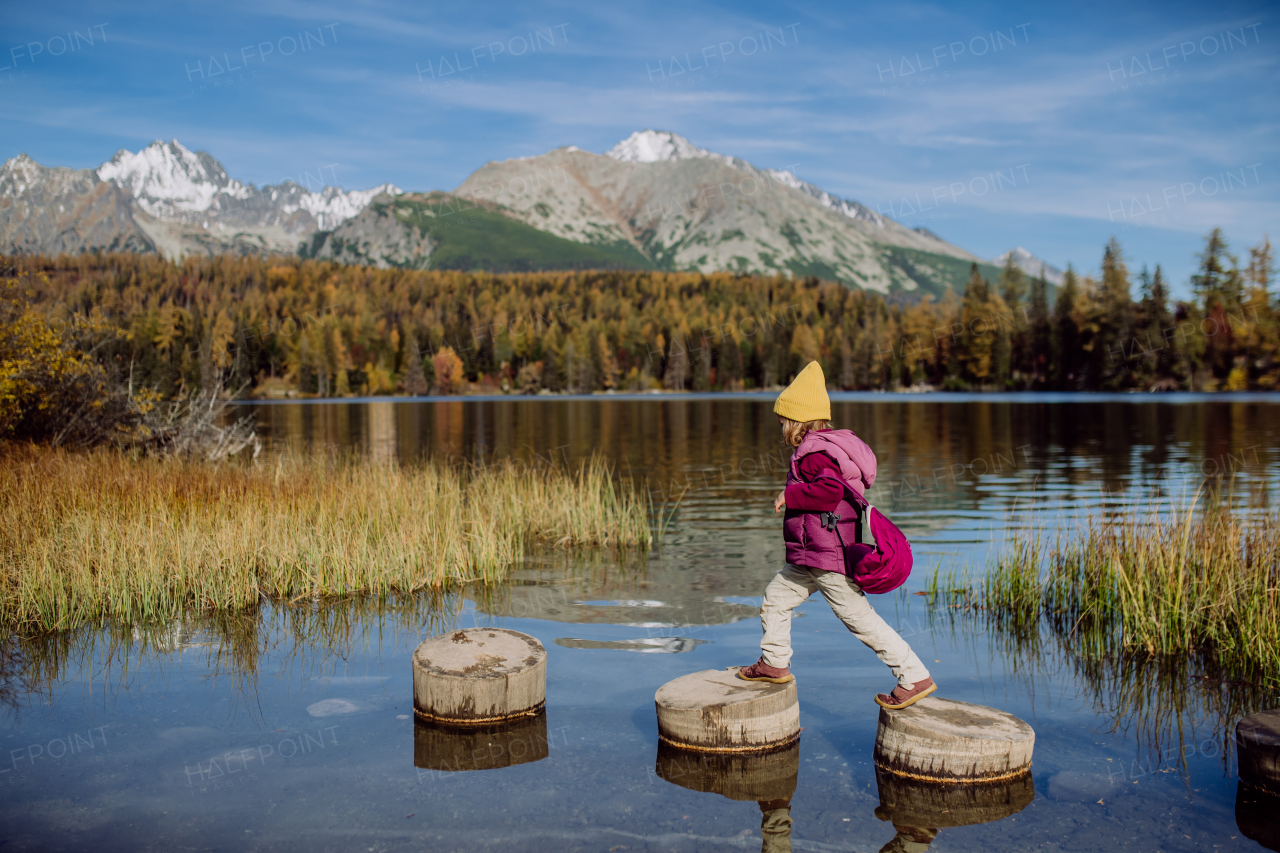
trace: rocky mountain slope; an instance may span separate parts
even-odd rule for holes
[[[221,164],[206,152],[191,152],[175,140],[168,143],[157,141],[136,154],[123,149],[96,170],[100,179],[112,181],[132,194],[143,209],[156,218],[225,229],[278,226],[291,235],[308,234],[318,229],[331,229],[362,210],[372,198],[384,192],[399,193],[398,189],[389,183],[364,191],[347,192],[337,187],[325,187],[318,193],[291,182],[257,188],[230,178]]]
[[[566,239],[520,222],[498,206],[436,191],[427,194],[410,193],[377,198],[363,211],[331,232],[318,232],[301,251],[303,256],[335,260],[343,263],[390,267],[469,270],[478,268],[496,272],[529,271],[560,269],[653,269],[651,261],[628,243],[592,244]]]
[[[155,251],[155,243],[135,218],[132,197],[112,183],[103,181],[91,170],[75,170],[65,167],[45,168],[24,154],[9,160],[0,169],[0,252],[15,254],[44,254],[77,253],[89,249],[146,252]]]
[[[329,235],[317,234],[309,250],[317,257],[379,265],[453,268],[463,231],[449,231],[449,222],[466,223],[467,257],[487,269],[512,268],[497,232],[481,237],[483,230],[498,228],[502,215],[556,240],[541,240],[531,268],[540,268],[545,259],[559,257],[564,266],[574,267],[583,261],[582,252],[569,250],[573,243],[605,253],[600,265],[628,264],[632,268],[811,275],[884,292],[941,294],[948,286],[961,290],[974,262],[989,276],[999,275],[994,266],[922,229],[909,229],[853,201],[838,198],[781,170],[762,170],[741,159],[701,149],[674,133],[647,131],[634,134],[602,156],[569,146],[539,156],[485,164],[450,195],[415,201],[418,213],[409,214],[404,198],[389,206],[373,204]],[[414,258],[404,252],[412,245],[421,253]],[[477,209],[490,213],[475,220]]]
[[[648,163],[692,159],[714,159],[752,175],[766,177],[809,196],[822,205],[855,220],[872,224],[887,232],[880,241],[930,251],[936,251],[969,260],[978,260],[964,250],[948,244],[924,228],[909,229],[855,201],[839,198],[785,170],[761,170],[742,159],[698,148],[686,139],[669,131],[638,131],[619,143],[605,155],[621,162],[632,163]]]
[[[855,202],[840,199],[784,171],[759,169],[743,160],[698,148],[682,137],[668,132],[645,131],[634,134],[601,156],[569,146],[540,156],[490,163],[475,172],[455,191],[458,196],[496,203],[524,223],[569,240],[598,245],[630,244],[660,269],[813,275],[873,290],[940,293],[947,285],[961,287],[970,265],[981,259],[926,232],[909,229]]]
[[[1043,261],[1024,248],[1018,247],[1000,255],[992,261],[995,265],[1003,267],[1011,256],[1015,265],[1030,277],[1036,277],[1042,275],[1049,284],[1056,286],[1061,285],[1063,280],[1063,272],[1047,262]]]
[[[289,181],[260,188],[234,180],[213,156],[160,140],[137,152],[122,150],[97,169],[46,168],[21,154],[0,166],[0,252],[51,253],[102,250],[155,251],[175,258],[193,252],[280,252],[388,267],[514,269],[582,268],[588,266],[817,276],[883,292],[915,296],[962,288],[973,262],[994,278],[997,268],[922,228],[910,229],[857,202],[835,196],[787,171],[759,168],[739,158],[707,150],[674,133],[648,130],[634,133],[603,155],[568,146],[539,156],[487,163],[451,193],[403,194],[390,184],[352,193],[333,186],[316,193]],[[1033,256],[1019,248],[1014,262],[1037,264]]]
[[[260,188],[232,179],[218,161],[206,152],[191,152],[175,140],[168,143],[157,141],[137,153],[123,150],[93,171],[43,167],[24,154],[0,165],[0,252],[49,253],[107,250],[157,251],[176,258],[191,252],[295,252],[299,244],[319,229],[331,229],[361,211],[377,194],[399,192],[389,183],[369,190],[350,192],[330,186],[317,193],[291,182]]]

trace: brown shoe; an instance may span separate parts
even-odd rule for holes
[[[875,698],[876,704],[891,710],[898,710],[906,708],[923,698],[935,692],[938,687],[931,678],[927,678],[914,684],[912,688],[908,689],[900,685],[895,688],[891,694],[878,694]]]
[[[737,674],[740,679],[751,681],[759,681],[775,683],[787,683],[793,680],[788,668],[779,668],[770,666],[764,663],[762,656],[758,662],[748,667],[740,667]]]

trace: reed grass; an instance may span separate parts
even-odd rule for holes
[[[1078,695],[1091,705],[1103,724],[1101,730],[1119,733],[1135,741],[1138,768],[1176,767],[1187,773],[1187,744],[1195,744],[1202,756],[1220,756],[1224,769],[1229,770],[1234,752],[1234,726],[1242,717],[1277,706],[1279,686],[1235,680],[1227,675],[1210,649],[1175,655],[1151,655],[1140,649],[1094,654],[1067,622],[1052,628],[1042,620],[1029,626],[1009,619],[1009,614],[980,606],[975,593],[972,599],[960,598],[953,606],[931,606],[926,612],[935,638],[949,630],[952,643],[968,646],[976,662],[982,659],[984,646],[990,667],[1001,669],[1008,683],[1019,685],[1032,705],[1047,701],[1051,709],[1061,697],[1063,681],[1079,684]],[[941,588],[940,593],[965,591],[954,588]],[[1126,774],[1136,765],[1126,763]]]
[[[652,540],[650,504],[641,488],[613,478],[607,466],[596,460],[575,471],[505,467],[471,469],[431,462],[410,466],[348,458],[274,456],[266,461],[213,463],[176,458],[133,457],[113,450],[78,453],[43,448],[10,446],[0,449],[0,622],[16,632],[62,629],[106,618],[145,625],[173,619],[189,608],[229,611],[249,607],[263,598],[291,601],[310,597],[402,593],[462,582],[499,580],[524,552],[542,543],[554,546],[649,546]]]
[[[1125,655],[1207,655],[1217,669],[1280,687],[1280,515],[1232,512],[1229,499],[1202,501],[1194,498],[1171,507],[1115,514],[1083,521],[1079,529],[1050,543],[1039,532],[1019,533],[979,583],[962,586],[960,596],[1010,627],[1031,630],[1043,616],[1060,634],[1069,635],[1078,653],[1097,657]],[[938,577],[936,571],[930,587],[935,592],[956,588],[955,578]]]

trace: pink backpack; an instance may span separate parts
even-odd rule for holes
[[[888,593],[900,587],[909,577],[913,564],[911,546],[901,530],[863,497],[845,483],[845,500],[856,509],[855,542],[846,545],[836,523],[840,518],[832,513],[822,513],[823,526],[837,533],[844,553],[845,574],[856,582],[865,593],[874,594]],[[862,543],[862,526],[865,518],[877,545],[873,546]]]

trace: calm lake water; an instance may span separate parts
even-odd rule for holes
[[[733,780],[754,774],[791,798],[790,848],[821,851],[936,850],[1207,851],[1280,849],[1280,804],[1239,792],[1228,746],[1239,716],[1280,704],[1280,695],[1261,686],[1226,683],[1194,662],[1089,661],[1056,637],[1012,637],[964,612],[928,608],[917,592],[933,568],[981,570],[1010,532],[1029,525],[1085,536],[1091,516],[1175,503],[1202,485],[1231,488],[1241,512],[1274,512],[1280,476],[1280,398],[1262,396],[835,396],[834,418],[873,446],[881,466],[870,497],[913,540],[918,568],[904,591],[871,600],[931,667],[943,695],[1011,711],[1037,730],[1031,784],[985,793],[981,802],[877,777],[872,758],[877,710],[870,697],[893,686],[886,669],[842,627],[819,596],[801,607],[793,632],[803,731],[798,747],[745,767],[691,761],[659,750],[652,694],[665,682],[687,672],[753,662],[759,654],[758,601],[783,557],[779,520],[771,511],[786,462],[768,397],[586,398],[245,404],[273,444],[298,452],[351,449],[378,458],[449,457],[481,466],[512,458],[527,466],[572,466],[601,454],[621,475],[643,480],[660,506],[680,498],[663,544],[647,555],[541,553],[525,560],[502,587],[382,603],[355,601],[264,610],[255,617],[107,629],[8,644],[3,662],[4,742],[0,755],[0,843],[13,850],[320,850],[684,851],[761,849],[761,808]],[[409,654],[430,633],[473,624],[502,626],[537,636],[548,649],[547,712],[521,729],[453,736],[413,722]]]

